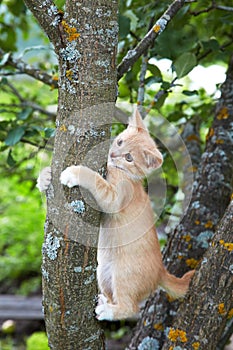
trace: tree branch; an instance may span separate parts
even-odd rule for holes
[[[58,80],[50,75],[38,69],[31,66],[20,59],[15,59],[11,54],[5,53],[0,47],[0,57],[2,60],[5,55],[5,60],[3,66],[5,66],[9,65],[13,67],[23,74],[26,74],[52,87],[57,88],[58,86]]]
[[[36,111],[40,112],[40,113],[48,116],[48,117],[53,119],[56,118],[56,113],[50,112],[44,109],[39,105],[33,102],[25,100],[23,100],[21,104],[17,104],[11,103],[13,104],[0,103],[0,107],[11,108],[11,107],[16,108],[21,108],[29,107]],[[5,111],[7,112],[8,110],[6,109]],[[15,111],[10,111],[13,112],[15,113]]]
[[[39,105],[34,102],[26,100],[20,93],[13,85],[13,84],[8,81],[7,81],[5,85],[11,90],[12,94],[18,98],[20,102],[19,104],[15,103],[11,103],[9,104],[5,103],[1,103],[0,106],[3,107],[9,107],[23,108],[28,107],[43,114],[48,116],[49,117],[54,119],[55,118],[57,114],[46,110]]]
[[[198,11],[190,11],[189,13],[195,16],[197,16],[204,13],[207,13],[213,10],[221,10],[229,12],[233,12],[233,7],[225,6],[221,5],[217,5],[215,1],[212,1],[212,5],[211,5],[208,7],[202,10]]]
[[[55,48],[60,46],[62,42],[59,28],[59,24],[61,21],[61,14],[58,9],[55,5],[53,1],[49,0],[24,0],[24,1],[26,5],[30,10],[33,14],[37,20],[39,24],[47,35],[52,43],[54,44]]]
[[[158,36],[160,34],[164,31],[168,24],[177,13],[184,4],[186,0],[175,0],[164,13],[156,22],[151,29],[146,35],[133,50],[129,50],[125,57],[123,58],[121,63],[118,66],[118,80],[127,72],[143,53],[145,53],[149,47],[154,41]]]

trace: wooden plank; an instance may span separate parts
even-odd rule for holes
[[[14,295],[0,295],[0,319],[12,319],[31,320],[40,320],[44,318],[42,310],[42,296],[31,297],[27,297]]]

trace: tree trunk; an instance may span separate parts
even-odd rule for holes
[[[208,247],[216,227],[223,215],[229,203],[232,190],[233,149],[231,140],[233,111],[232,107],[233,91],[233,57],[229,65],[226,80],[221,89],[221,97],[216,107],[214,119],[212,126],[207,137],[206,149],[202,156],[199,169],[194,184],[192,199],[184,217],[181,222],[177,227],[167,244],[164,255],[165,264],[171,272],[179,276],[186,272],[188,268],[195,268],[198,264],[204,253]],[[156,341],[157,347],[161,348],[166,337],[165,330],[171,325],[179,304],[177,301],[170,303],[165,293],[161,292],[157,292],[148,300],[142,316],[137,325],[132,339],[130,344],[129,349],[137,349],[139,345],[146,341]],[[217,268],[215,273],[218,274]],[[195,290],[192,290],[195,295]]]
[[[233,218],[233,200],[232,200],[221,221],[218,227],[211,246],[203,257],[201,265],[194,277],[190,292],[181,305],[178,311],[178,315],[168,333],[168,340],[162,348],[164,350],[169,350],[176,346],[182,346],[188,349],[202,349],[209,350],[216,349],[227,322],[233,315],[233,300],[232,296],[233,284],[232,271],[233,273],[233,258],[232,254],[233,246],[232,240]]]
[[[58,56],[60,76],[59,81],[59,93],[56,135],[52,164],[52,183],[47,193],[47,204],[48,208],[45,229],[45,239],[43,247],[43,263],[42,267],[43,281],[43,300],[45,319],[50,348],[58,350],[91,349],[104,349],[104,337],[99,323],[95,318],[94,312],[95,306],[95,297],[97,293],[96,280],[96,248],[98,236],[100,214],[92,200],[87,194],[77,188],[71,189],[66,188],[61,185],[59,179],[61,173],[64,168],[72,164],[84,164],[103,173],[108,151],[109,127],[113,115],[116,96],[116,55],[118,32],[117,12],[118,6],[117,1],[101,0],[97,2],[93,2],[86,0],[75,1],[67,0],[64,14],[59,11],[50,0],[43,1],[31,0],[25,0],[27,4],[53,43]]]

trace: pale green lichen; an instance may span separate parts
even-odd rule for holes
[[[72,201],[70,204],[70,208],[71,207],[73,211],[79,214],[83,214],[85,211],[85,205],[83,201],[81,200],[74,200],[76,201]]]
[[[76,266],[78,267],[74,267],[74,272],[79,273],[83,272],[82,271],[82,267],[80,266]]]
[[[90,275],[84,282],[84,285],[88,285],[92,283],[93,282],[95,278],[95,274]]]
[[[146,337],[145,337],[139,345],[138,348],[138,350],[158,350],[159,348],[159,344],[158,340],[155,339],[148,336]]]
[[[201,232],[197,238],[196,239],[197,242],[199,246],[203,247],[201,248],[206,248],[206,250],[209,246],[210,241],[213,235],[213,231],[209,230],[207,230],[202,232]]]
[[[44,250],[50,260],[54,260],[56,259],[58,254],[58,250],[60,247],[60,240],[62,239],[55,236],[51,233],[50,232],[47,236],[43,245],[43,252]]]
[[[47,281],[49,281],[49,275],[47,271],[46,271],[44,267],[41,268],[43,278]]]

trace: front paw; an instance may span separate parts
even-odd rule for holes
[[[51,182],[51,167],[45,167],[40,173],[38,179],[37,178],[37,183],[36,187],[38,188],[40,192],[43,192],[47,190]]]
[[[60,182],[64,185],[68,186],[69,188],[80,185],[79,184],[79,177],[80,167],[78,166],[72,166],[68,167],[61,173],[60,178]]]

